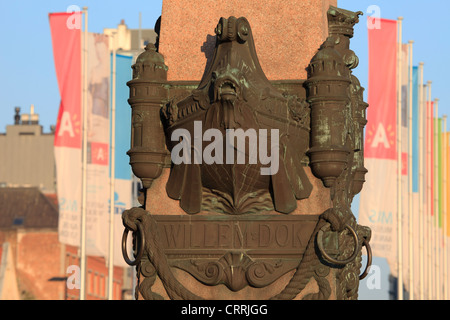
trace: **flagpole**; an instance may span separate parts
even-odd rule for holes
[[[402,104],[402,53],[402,23],[403,17],[398,17],[398,52],[397,89],[397,225],[397,242],[398,266],[397,264],[398,271],[397,292],[398,296],[398,300],[403,300],[403,257],[402,228],[402,185],[401,181],[402,167],[402,132],[401,128]]]
[[[87,179],[87,65],[88,63],[87,58],[88,54],[87,52],[88,48],[87,43],[88,21],[88,8],[83,6],[83,12],[85,16],[84,26],[83,47],[83,81],[82,85],[83,89],[82,96],[83,106],[82,110],[83,114],[82,131],[83,136],[82,145],[82,192],[81,215],[80,255],[80,300],[86,300],[86,208],[87,200],[86,202],[87,193],[86,195]]]
[[[428,243],[428,299],[432,300],[433,285],[432,270],[432,260],[433,256],[432,251],[432,215],[434,214],[431,209],[433,208],[432,204],[433,204],[432,194],[433,186],[433,165],[432,161],[433,149],[433,112],[430,95],[431,91],[431,81],[428,81],[426,87],[426,93],[427,97],[426,101],[427,105],[427,111],[429,127],[428,130],[429,135],[428,158],[429,175],[428,180],[428,184],[429,192],[428,196],[429,204],[429,213],[427,216]]]
[[[411,39],[408,44],[409,76],[408,87],[409,85],[409,98],[408,102],[409,106],[408,117],[408,200],[409,204],[408,206],[409,228],[408,232],[409,238],[409,288],[409,299],[414,301],[414,263],[413,240],[413,196],[412,183],[413,185],[412,176],[412,118],[413,105],[412,96],[413,89],[412,86],[412,78],[413,68],[412,64],[413,50],[413,42]]]
[[[442,237],[443,247],[442,251],[443,257],[443,299],[448,301],[447,288],[448,284],[447,283],[447,239],[446,235],[447,221],[447,192],[448,184],[447,175],[448,167],[447,169],[448,146],[447,123],[447,117],[445,114],[443,117],[444,138],[443,159],[443,193],[443,218]]]
[[[431,165],[433,166],[432,184],[433,190],[432,194],[433,208],[432,217],[430,217],[430,223],[431,245],[431,266],[430,271],[432,270],[432,296],[436,301],[436,289],[435,291],[436,283],[436,236],[434,228],[434,222],[436,214],[437,209],[437,205],[436,196],[438,190],[436,187],[436,176],[437,172],[436,163],[436,150],[437,152],[436,143],[436,132],[437,128],[436,115],[434,105],[431,100],[432,96],[431,91],[431,81],[429,81],[429,85],[428,87],[429,93],[428,93],[430,101],[431,115],[433,126],[432,136],[433,138],[432,148],[433,162]]]
[[[419,294],[420,300],[424,300],[424,184],[424,159],[423,155],[424,141],[424,136],[423,132],[424,128],[423,119],[422,119],[424,111],[423,104],[423,69],[424,63],[420,61],[419,66],[419,83],[418,87],[419,99],[419,155],[419,217],[420,221],[419,232]]]
[[[429,220],[429,216],[431,216],[431,204],[430,200],[431,196],[431,171],[430,167],[431,157],[431,136],[430,134],[431,130],[430,113],[428,101],[428,85],[424,85],[422,89],[424,96],[424,106],[426,110],[426,121],[427,125],[426,130],[426,154],[427,152],[426,161],[426,172],[427,170],[426,179],[426,201],[427,201],[425,221],[426,233],[425,240],[426,238],[426,247],[425,245],[427,261],[426,266],[426,281],[427,299],[431,301],[430,294],[430,274],[431,276],[430,267],[431,260],[430,249],[430,239]]]
[[[446,140],[445,149],[446,155],[445,160],[446,158],[446,188],[444,198],[446,202],[445,204],[444,221],[444,228],[443,232],[444,240],[444,300],[448,300],[448,293],[449,289],[448,280],[448,216],[449,212],[448,211],[448,201],[449,185],[448,174],[450,169],[448,165],[449,162],[448,159],[450,155],[449,152],[449,143],[450,137],[447,131],[447,117],[445,123]]]
[[[449,300],[449,294],[448,273],[449,269],[448,260],[448,231],[449,225],[448,216],[449,212],[448,209],[449,201],[448,203],[449,186],[450,182],[447,176],[447,181],[445,198],[447,202],[445,214],[444,219],[444,259],[445,277],[444,282],[445,280],[444,287],[445,288],[444,295],[444,300]],[[449,151],[450,135],[448,131],[446,134],[447,138],[446,145],[446,157],[447,165],[449,164],[449,160],[450,155]],[[447,174],[449,174],[450,166],[447,166]]]
[[[438,198],[439,189],[438,180],[438,147],[437,143],[438,121],[438,111],[435,105],[431,104],[433,127],[433,166],[434,170],[433,175],[433,196],[434,208],[433,213],[434,219],[431,219],[430,225],[432,238],[432,265],[433,275],[432,284],[434,299],[437,300],[437,281],[438,277],[437,270],[438,272],[437,263],[437,248],[436,246],[437,242],[436,225],[436,217],[438,213],[439,209]],[[430,102],[432,97],[431,90],[431,81],[429,81],[429,88],[428,86]]]
[[[434,251],[435,256],[434,260],[435,274],[435,290],[436,300],[440,300],[440,294],[439,285],[440,281],[439,262],[439,245],[439,213],[439,195],[440,191],[439,180],[439,143],[439,133],[438,129],[439,119],[437,99],[435,99],[434,109],[435,115],[435,130],[434,128],[435,136],[435,140],[434,144],[435,148],[435,159],[434,163],[435,169],[435,191],[434,195],[435,203],[435,215],[434,219],[435,227],[435,236],[434,241],[435,247]]]
[[[113,289],[114,267],[114,221],[115,199],[115,132],[116,110],[116,40],[116,34],[117,33],[113,32],[112,37],[113,37],[112,64],[112,78],[111,85],[112,89],[111,116],[111,136],[110,157],[111,161],[110,176],[110,206],[109,229],[109,247],[108,280],[108,300],[113,300]]]

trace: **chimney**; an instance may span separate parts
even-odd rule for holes
[[[30,123],[30,115],[28,114],[21,114],[21,124],[24,125],[29,125]]]
[[[30,124],[35,125],[39,124],[39,115],[34,113],[34,105],[32,104],[30,108]]]
[[[20,109],[21,111],[20,107],[15,107],[15,111],[14,122],[15,125],[20,125],[20,120],[21,118],[20,113]]]

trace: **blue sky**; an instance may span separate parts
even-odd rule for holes
[[[52,12],[65,12],[69,6],[76,5],[80,7],[87,6],[89,10],[89,31],[102,33],[104,28],[115,28],[123,18],[129,28],[139,28],[139,13],[142,12],[142,28],[153,29],[155,22],[161,13],[162,1],[129,0],[123,1],[113,0],[109,1],[99,0],[76,1],[54,0],[37,1],[33,0],[18,0],[16,1],[2,1],[2,8],[3,16],[0,20],[0,29],[2,33],[0,56],[0,132],[5,132],[6,125],[13,124],[14,106],[20,106],[23,113],[29,113],[31,104],[35,104],[35,112],[40,114],[40,121],[44,128],[44,132],[50,132],[50,126],[56,122],[60,99],[54,65],[48,14]]]
[[[0,132],[5,132],[7,124],[13,124],[14,106],[20,106],[23,112],[29,112],[31,103],[35,105],[35,112],[40,114],[40,120],[45,132],[50,131],[50,125],[55,124],[60,100],[54,67],[48,16],[49,12],[64,12],[70,5],[87,6],[89,10],[89,30],[93,32],[102,32],[104,28],[114,28],[123,18],[129,28],[138,28],[140,11],[143,19],[143,28],[153,28],[155,23],[161,12],[162,0],[136,0],[118,1],[88,0],[82,1],[48,0],[42,1],[28,0],[2,1],[2,16],[0,23],[2,50],[0,50]],[[414,40],[414,50],[413,61],[416,66],[421,61],[425,63],[424,72],[425,81],[433,80],[432,91],[433,98],[440,98],[439,115],[450,114],[450,91],[446,87],[446,77],[450,70],[448,59],[450,48],[450,42],[444,38],[449,29],[445,29],[447,17],[450,7],[450,0],[411,0],[407,1],[395,0],[338,0],[338,6],[345,9],[365,12],[360,22],[355,28],[355,36],[352,40],[351,47],[360,58],[360,65],[354,72],[363,86],[367,89],[367,34],[366,19],[368,15],[367,9],[372,5],[379,6],[382,18],[393,19],[403,15],[403,41]],[[381,289],[369,290],[366,281],[361,282],[360,299],[388,299],[388,284],[387,279],[389,272],[385,259],[375,258],[373,263],[381,268]],[[358,198],[353,207],[357,216]]]
[[[0,132],[5,132],[5,125],[13,123],[14,106],[21,106],[24,113],[28,112],[31,104],[35,104],[35,111],[40,114],[44,130],[48,131],[51,124],[55,124],[59,102],[59,95],[54,68],[52,49],[48,19],[48,12],[64,12],[70,5],[87,6],[89,10],[89,30],[95,32],[102,32],[104,28],[116,27],[122,18],[130,28],[138,28],[138,18],[141,11],[143,19],[143,28],[153,28],[155,22],[161,12],[162,0],[150,1],[140,0],[114,1],[86,0],[81,2],[60,0],[35,1],[31,0],[18,0],[2,2],[3,16],[0,20],[0,28],[7,31],[2,32],[2,50],[0,50]],[[360,58],[360,66],[354,71],[367,89],[367,30],[366,26],[367,8],[374,4],[380,6],[382,18],[395,19],[399,16],[404,16],[403,29],[404,41],[414,40],[414,63],[425,62],[424,74],[425,81],[432,80],[432,96],[440,99],[439,114],[450,114],[450,91],[445,86],[445,76],[449,68],[446,60],[450,47],[450,42],[445,41],[443,27],[450,4],[449,0],[430,0],[426,2],[419,0],[402,1],[398,0],[338,0],[338,6],[349,10],[363,11],[365,15],[355,29],[355,36],[352,40],[352,48]]]
[[[450,42],[444,40],[443,34],[449,30],[445,22],[448,18],[447,13],[450,8],[450,2],[446,0],[411,0],[407,1],[395,0],[338,0],[338,6],[349,10],[365,12],[360,22],[355,28],[355,36],[351,42],[351,46],[360,59],[360,64],[354,73],[359,77],[363,86],[367,88],[368,63],[367,52],[367,33],[366,18],[371,13],[366,10],[372,5],[377,5],[380,9],[382,18],[395,20],[399,17],[403,16],[403,42],[407,43],[410,39],[414,41],[413,48],[413,62],[415,66],[424,61],[424,81],[432,81],[432,96],[439,99],[439,115],[450,115],[450,92],[446,87],[445,77],[450,68],[446,62],[450,48]]]

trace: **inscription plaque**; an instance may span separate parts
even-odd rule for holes
[[[260,215],[256,219],[252,216],[236,216],[232,217],[220,216],[175,216],[153,215],[158,227],[162,249],[167,258],[170,265],[183,270],[189,273],[202,283],[209,285],[225,284],[231,291],[238,291],[248,285],[255,287],[264,287],[270,284],[284,274],[296,268],[304,253],[318,221],[318,215],[290,216]],[[333,255],[338,253],[337,248],[332,245],[336,243],[336,233],[329,233],[325,242],[327,252]]]
[[[300,258],[299,254],[303,253],[314,229],[318,221],[318,216],[289,216],[263,215],[256,218],[249,216],[236,216],[232,217],[218,216],[173,216],[155,215],[154,217],[158,224],[161,242],[165,252],[169,258],[175,258],[181,255],[197,256],[198,257],[224,254],[230,250],[245,253],[254,257],[261,257],[274,256]]]

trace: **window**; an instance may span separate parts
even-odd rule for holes
[[[101,285],[101,289],[100,293],[101,297],[106,298],[105,286],[106,286],[105,276],[103,275],[101,275],[101,281],[100,279]]]
[[[14,218],[13,222],[13,226],[22,226],[24,222],[24,217],[17,217],[15,218]]]
[[[97,272],[94,275],[94,289],[93,293],[95,296],[99,296],[99,276]]]
[[[114,281],[113,286],[113,299],[116,300],[121,300],[121,286],[119,282]]]
[[[94,292],[94,275],[92,271],[93,270],[88,270],[88,285],[89,291],[88,289],[88,294],[92,295]]]

